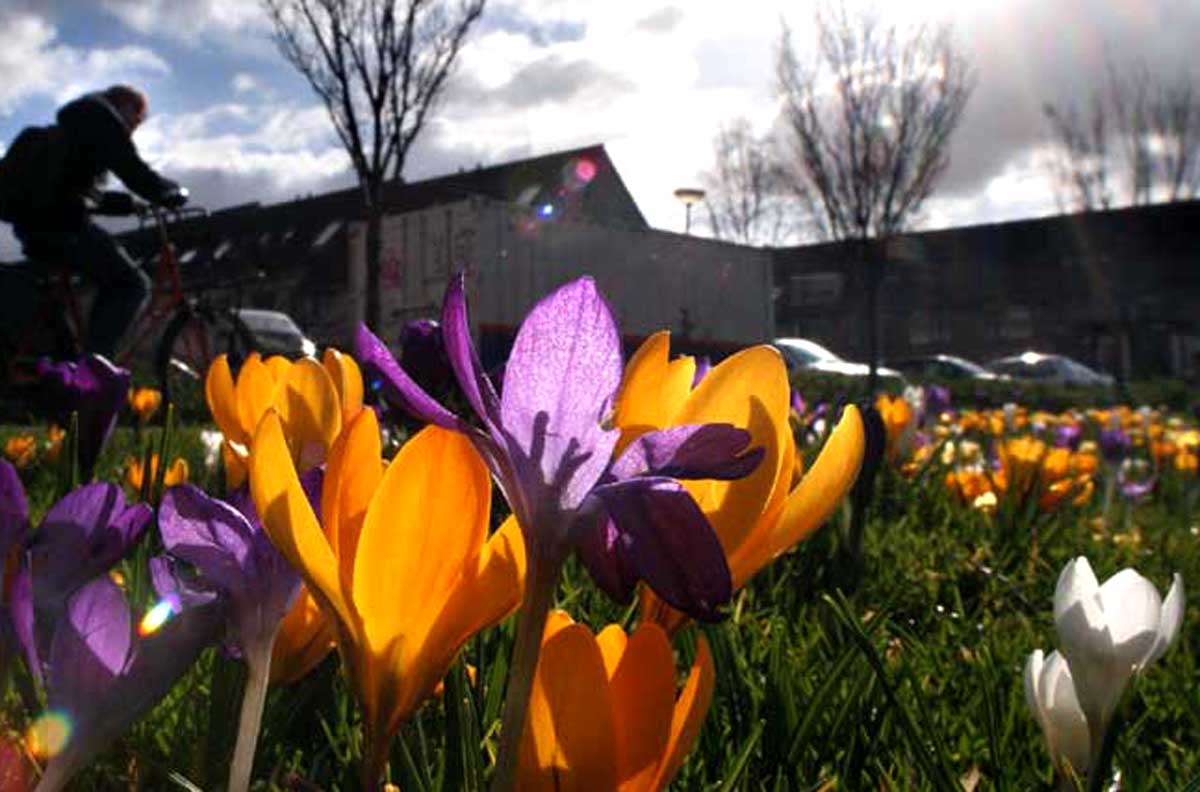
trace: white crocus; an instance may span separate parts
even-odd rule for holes
[[[1090,756],[1090,739],[1087,721],[1079,703],[1069,665],[1059,653],[1053,651],[1043,658],[1043,652],[1039,648],[1030,655],[1025,666],[1024,680],[1027,703],[1041,727],[1048,751],[1056,769],[1064,781],[1070,777],[1066,768],[1070,766],[1078,778],[1083,778],[1088,771]]]
[[[1183,616],[1184,598],[1182,578],[1177,573],[1165,601],[1151,583],[1131,568],[1124,569],[1100,585],[1086,557],[1078,557],[1066,565],[1057,583],[1054,604],[1055,623],[1061,651],[1069,664],[1079,702],[1090,727],[1092,753],[1097,756],[1110,720],[1129,680],[1164,654],[1178,635]]]

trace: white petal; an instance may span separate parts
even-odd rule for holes
[[[1101,587],[1099,593],[1105,621],[1113,646],[1114,656],[1123,666],[1127,661],[1131,669],[1141,663],[1154,646],[1159,634],[1159,628],[1162,618],[1162,600],[1157,590],[1152,584],[1133,569],[1126,568],[1107,580]]]
[[[1090,743],[1088,724],[1078,700],[1069,665],[1057,652],[1052,652],[1047,658],[1041,676],[1041,685],[1046,706],[1046,719],[1054,734],[1054,762],[1059,765],[1066,759],[1079,775],[1086,773],[1089,765]]]
[[[1076,603],[1085,599],[1093,599],[1099,588],[1099,583],[1086,557],[1080,556],[1067,564],[1062,571],[1056,585],[1054,600],[1054,609],[1056,622],[1060,613],[1069,609]]]
[[[1027,705],[1037,720],[1041,723],[1042,717],[1041,711],[1042,707],[1039,692],[1039,685],[1041,672],[1044,665],[1043,651],[1039,649],[1031,653],[1027,659],[1024,670],[1024,686]]]
[[[1140,667],[1143,668],[1156,661],[1165,654],[1178,636],[1184,614],[1185,594],[1182,576],[1176,572],[1171,588],[1162,604],[1161,615],[1158,634],[1155,642],[1147,657]]]

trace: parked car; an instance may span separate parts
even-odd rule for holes
[[[317,345],[308,338],[288,314],[272,310],[242,308],[237,310],[238,317],[253,337],[253,347],[264,355],[281,355],[291,358],[316,355]]]
[[[1114,383],[1114,378],[1109,374],[1098,372],[1077,361],[1063,355],[1041,353],[1028,351],[1022,354],[999,359],[988,364],[988,368],[1000,374],[1006,374],[1016,379],[1050,384],[1097,387],[1111,387]]]
[[[776,338],[773,344],[780,352],[790,373],[801,370],[849,376],[867,376],[869,372],[869,365],[862,363],[846,361],[820,344],[809,339],[797,338]],[[901,373],[893,369],[880,366],[877,370],[879,376],[903,380]]]
[[[891,367],[897,369],[907,377],[918,380],[930,379],[943,380],[989,380],[1008,379],[1007,375],[1000,375],[972,361],[953,355],[937,354],[933,355],[910,357],[889,362]]]

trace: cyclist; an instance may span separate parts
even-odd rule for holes
[[[74,99],[58,110],[56,126],[24,129],[13,143],[0,166],[0,218],[10,222],[27,258],[38,264],[80,272],[95,283],[97,290],[84,343],[87,351],[110,356],[150,295],[150,279],[111,236],[89,218],[89,210],[108,215],[132,212],[133,202],[130,195],[99,190],[109,172],[115,173],[128,188],[148,202],[175,209],[187,202],[187,192],[176,183],[159,175],[140,158],[131,135],[146,118],[148,103],[142,91],[123,84]]]

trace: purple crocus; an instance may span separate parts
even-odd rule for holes
[[[693,390],[700,385],[700,384],[712,368],[712,362],[708,356],[698,356],[695,360],[695,368],[692,386]]]
[[[119,413],[126,401],[131,379],[129,371],[113,364],[103,357],[95,354],[82,357],[76,362],[53,362],[47,359],[40,360],[37,367],[38,376],[45,384],[54,407],[66,418],[73,412],[78,414],[78,459],[83,480],[90,480],[96,462],[114,427]]]
[[[698,619],[713,620],[732,593],[731,575],[717,536],[678,478],[738,478],[752,471],[761,460],[762,450],[747,451],[749,432],[720,424],[684,426],[645,435],[612,460],[620,431],[606,425],[623,373],[619,335],[609,307],[589,277],[562,286],[536,304],[521,324],[505,368],[501,394],[484,372],[470,336],[464,280],[461,273],[451,280],[443,305],[441,326],[445,347],[459,387],[483,426],[476,428],[429,397],[396,362],[384,345],[361,324],[356,335],[356,355],[384,376],[386,392],[418,419],[466,434],[483,456],[517,519],[524,537],[528,569],[503,718],[495,789],[510,789],[545,622],[566,556],[575,546],[594,579],[610,594],[629,595],[640,578],[668,604]]]
[[[1056,428],[1054,442],[1054,446],[1062,448],[1069,448],[1073,450],[1077,450],[1082,440],[1082,427],[1076,423],[1062,423]]]
[[[244,512],[225,502],[209,496],[193,485],[185,484],[169,488],[164,494],[159,511],[159,529],[165,551],[175,558],[193,564],[199,572],[202,584],[214,589],[227,598],[230,610],[230,643],[247,658],[257,650],[264,650],[267,658],[280,622],[299,592],[300,578],[270,541],[256,519],[253,525]],[[245,508],[249,499],[243,492],[239,499]]]
[[[1116,477],[1117,488],[1123,499],[1130,504],[1135,504],[1143,500],[1154,491],[1157,482],[1157,475],[1152,475],[1147,478],[1141,479],[1134,478],[1128,474],[1127,465],[1122,465],[1118,471]]]
[[[29,514],[26,493],[16,468],[5,460],[0,460],[0,590],[2,590],[5,571],[4,561],[8,558],[11,549],[24,537],[28,527]]]
[[[951,393],[947,387],[939,385],[926,385],[924,394],[925,414],[931,421],[936,422],[939,416],[949,408],[951,403]]]
[[[795,388],[791,388],[790,393],[790,403],[791,409],[799,419],[804,417],[807,408],[807,405],[800,391]]]
[[[611,312],[589,277],[570,282],[539,302],[522,323],[506,367],[501,397],[483,371],[469,334],[464,281],[461,274],[452,279],[445,298],[441,324],[446,349],[460,387],[483,425],[478,429],[436,402],[398,365],[388,350],[365,326],[359,326],[355,351],[362,362],[383,374],[386,393],[416,418],[467,434],[484,457],[517,518],[525,538],[532,578],[539,562],[558,568],[567,552],[590,532],[590,547],[603,546],[611,551],[582,555],[594,578],[610,592],[630,590],[630,576],[637,574],[670,605],[697,618],[712,620],[731,594],[731,580],[720,544],[706,519],[679,482],[679,478],[738,478],[752,471],[762,456],[760,449],[747,453],[748,432],[725,425],[694,425],[649,434],[624,453],[644,453],[641,448],[654,447],[647,465],[611,459],[620,431],[604,426],[622,377],[621,347]],[[634,571],[628,564],[637,547],[645,550]],[[613,533],[597,543],[595,533],[605,526]],[[679,455],[687,455],[687,465],[679,464]]]
[[[23,647],[32,674],[39,679],[41,671],[38,658],[46,655],[55,626],[61,621],[67,601],[76,591],[94,578],[105,573],[131,549],[141,536],[152,515],[150,508],[144,504],[127,505],[122,489],[110,483],[92,483],[75,489],[51,506],[38,529],[30,540],[10,592],[10,611],[17,636]]]
[[[53,792],[63,788],[77,771],[158,702],[215,638],[222,616],[219,603],[184,610],[144,637],[135,638],[132,614],[119,587],[104,575],[80,588],[70,597],[49,646],[46,680],[49,717],[62,719],[69,727],[67,742],[48,762],[36,792]]]
[[[418,319],[406,322],[401,331],[399,338],[401,358],[405,369],[418,384],[429,393],[442,393],[451,382],[453,376],[442,339],[438,322],[432,319]]]
[[[1103,429],[1099,434],[1098,441],[1103,457],[1111,464],[1118,464],[1127,457],[1132,445],[1129,436],[1120,427]]]

